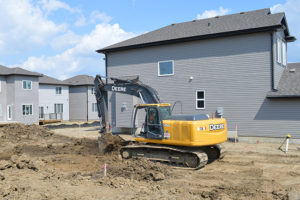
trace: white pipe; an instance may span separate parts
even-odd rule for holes
[[[287,153],[288,151],[289,139],[288,137],[286,140],[286,148],[285,152]]]

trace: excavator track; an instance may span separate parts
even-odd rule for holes
[[[123,147],[120,151],[122,158],[126,159],[133,158],[145,158],[154,161],[158,162],[167,163],[173,166],[180,167],[185,167],[189,168],[198,169],[203,167],[207,164],[208,160],[208,156],[207,156],[206,152],[200,149],[169,146],[164,146],[150,145],[148,144],[144,145],[140,145],[134,144]]]

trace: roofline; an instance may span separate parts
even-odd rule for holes
[[[300,95],[267,95],[267,98],[271,99],[275,98],[273,99],[278,98],[278,99],[281,98],[300,98]]]
[[[261,32],[272,31],[282,27],[282,25],[275,25],[271,26],[263,27],[234,31],[219,33],[210,34],[198,36],[174,39],[170,40],[166,40],[154,42],[139,44],[127,46],[113,48],[103,49],[96,50],[97,53],[107,53],[117,51],[132,49],[140,48],[145,47],[156,46],[160,45],[177,43],[198,40],[209,39],[218,37],[233,36],[241,34],[245,34]]]
[[[70,87],[83,86],[94,86],[94,84],[77,84],[79,85],[75,84],[77,85],[71,84],[69,84]]]
[[[40,74],[35,74],[37,75],[30,74],[32,75],[27,74],[15,73],[11,73],[7,74],[0,74],[0,76],[30,76],[37,77],[41,77],[44,75]]]
[[[66,86],[70,86],[70,84],[62,83],[63,84],[57,83],[45,83],[39,82],[39,85],[59,85]]]

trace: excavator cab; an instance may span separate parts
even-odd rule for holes
[[[134,135],[134,137],[139,137],[151,139],[161,139],[161,141],[164,137],[164,129],[163,120],[167,119],[171,114],[170,108],[170,104],[140,104],[135,106],[134,113],[134,117],[132,123],[132,135]],[[139,117],[138,113],[142,113],[140,112],[145,113],[144,119],[145,119],[143,123],[141,128],[137,128],[136,125],[138,120],[143,120]]]

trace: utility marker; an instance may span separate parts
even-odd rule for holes
[[[104,177],[106,177],[107,173],[107,164],[105,162],[104,167]]]

